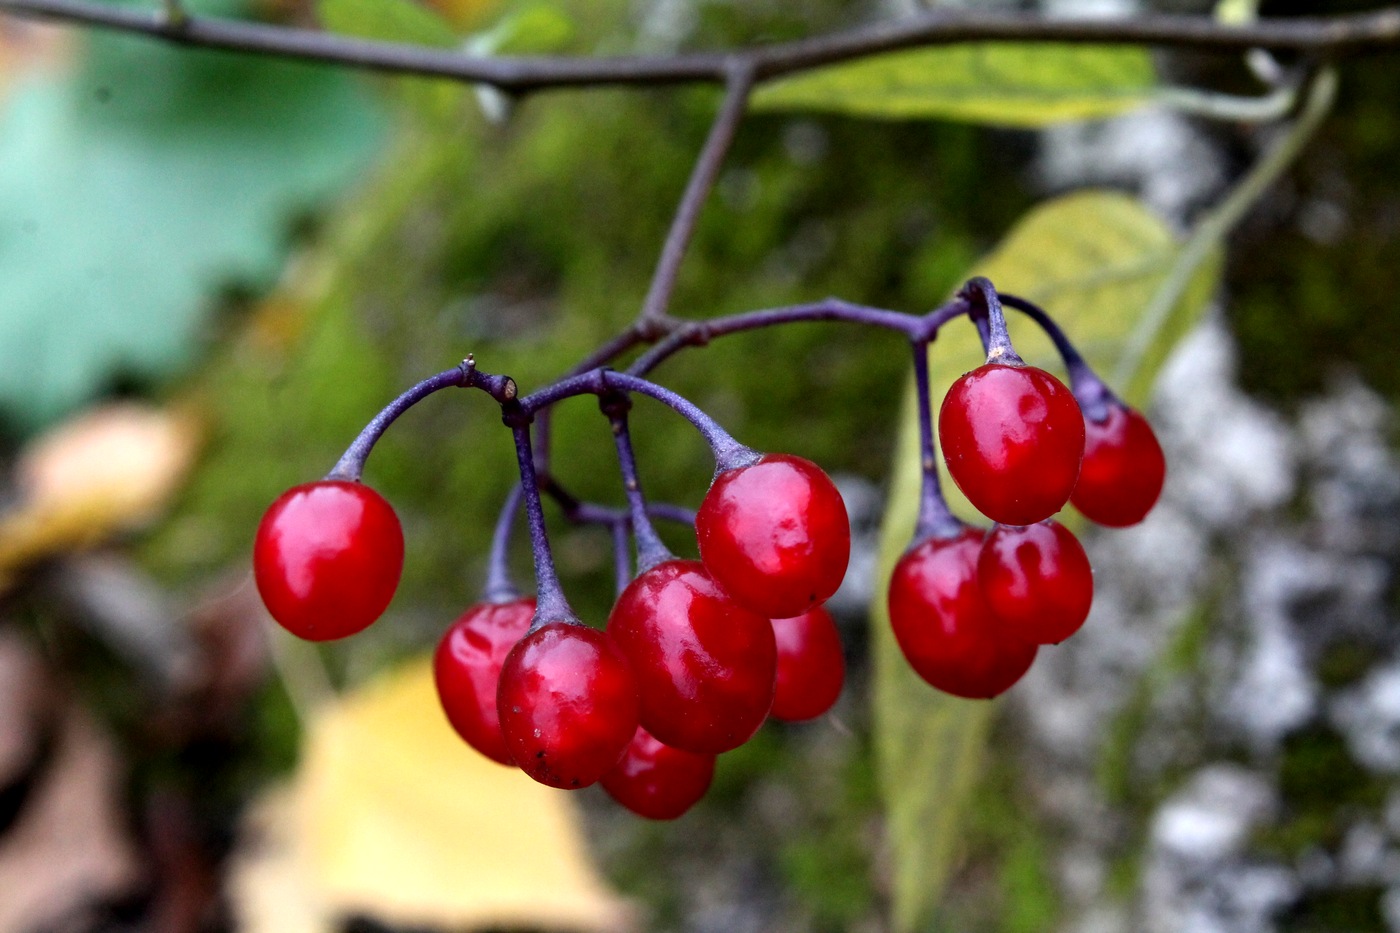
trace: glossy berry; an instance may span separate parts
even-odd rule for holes
[[[322,641],[353,635],[377,620],[392,599],[403,567],[404,543],[401,527],[391,506],[374,490],[358,482],[327,480],[296,486],[284,493],[267,510],[258,529],[254,547],[254,571],[258,589],[269,612],[284,628],[304,639]]]
[[[636,681],[624,657],[606,633],[577,624],[553,621],[525,637],[509,652],[502,666],[497,702],[506,750],[518,766],[536,781],[555,787],[573,789],[594,784],[619,761],[638,725],[638,698]]]
[[[800,721],[812,719],[828,711],[839,697],[844,682],[845,664],[840,636],[829,613],[820,605],[797,617],[772,620],[777,647],[777,668],[775,692],[771,714],[776,718],[787,721]]]
[[[1052,520],[1029,526],[996,526],[985,538],[977,564],[978,581],[987,602],[1006,629],[1022,639],[1040,644],[1060,643],[1079,629],[1089,614],[1093,593],[1093,579],[1090,564],[1082,546],[1068,529]]]
[[[514,764],[502,737],[497,707],[497,695],[502,666],[508,653],[527,632],[535,611],[536,600],[531,596],[502,603],[481,603],[471,607],[451,625],[438,644],[434,657],[434,675],[440,702],[449,722],[457,733],[477,751],[502,764]]]
[[[928,539],[908,551],[896,565],[889,588],[889,614],[895,638],[912,668],[929,684],[952,695],[968,698],[990,698],[1007,690],[1028,670],[1037,652],[1037,645],[1008,635],[991,611],[978,586],[976,568],[983,535],[971,527],[954,539]]]
[[[776,646],[771,621],[740,606],[722,591],[699,561],[670,559],[642,573],[621,594],[610,615],[606,629],[635,671],[641,699],[640,723],[661,742],[693,752],[715,754],[738,747],[758,731],[773,702],[776,664]]]
[[[1155,504],[1162,490],[1166,466],[1163,452],[1150,425],[1140,413],[1119,403],[1109,403],[1106,416],[1101,422],[1085,418],[1086,438],[1084,459],[1071,501],[1080,512],[1096,523],[1113,527],[1125,527],[1141,521]]]
[[[1050,517],[1064,506],[1075,486],[1085,445],[1084,418],[1073,395],[1059,380],[1044,371],[1024,364],[989,363],[959,378],[949,390],[940,409],[938,427],[943,454],[952,478],[974,506],[992,520],[1005,524],[1028,525]]]
[[[833,483],[819,467],[807,460],[789,455],[767,454],[754,464],[724,471],[717,476],[697,512],[696,525],[700,556],[706,567],[727,593],[747,608],[770,619],[797,616],[830,597],[841,584],[850,556],[850,526],[843,500]]]
[[[643,727],[639,727],[619,763],[601,778],[601,785],[616,801],[638,815],[655,820],[670,820],[679,817],[703,797],[712,782],[715,766],[715,755],[689,752],[666,745],[652,736]]]

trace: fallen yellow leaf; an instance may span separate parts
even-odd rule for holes
[[[240,857],[232,888],[240,928],[248,933],[314,933],[349,915],[366,915],[395,926],[464,929],[495,927],[613,931],[633,928],[630,909],[605,886],[585,852],[575,801],[566,793],[541,786],[517,771],[497,765],[467,747],[448,726],[438,706],[430,662],[422,660],[407,665],[320,710],[308,725],[299,768],[290,788],[273,792],[252,814],[255,850]]]

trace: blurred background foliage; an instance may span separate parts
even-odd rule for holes
[[[262,616],[247,594],[247,555],[258,517],[282,488],[322,475],[369,417],[405,386],[472,353],[483,367],[538,387],[629,323],[641,301],[675,203],[719,99],[712,89],[558,91],[515,101],[438,81],[376,78],[90,34],[17,31],[0,22],[0,417],[12,470],[11,514],[27,509],[26,443],[61,419],[111,397],[151,401],[173,416],[174,442],[141,435],[140,453],[199,448],[194,466],[170,466],[159,521],[147,499],[113,516],[87,505],[63,529],[7,558],[2,628],[20,633],[60,694],[73,694],[112,739],[110,778],[138,868],[109,872],[88,925],[216,929],[231,922],[224,874],[242,852],[234,830],[252,798],[291,770],[322,684],[349,690],[425,648],[477,594],[491,524],[514,475],[509,436],[484,396],[440,394],[408,414],[376,449],[366,476],[398,509],[409,545],[404,581],[387,619],[351,642],[320,648],[262,643]],[[900,914],[903,929],[1053,930],[1062,914],[1052,855],[1056,830],[1034,807],[1035,778],[1014,751],[1021,722],[947,700],[935,711],[897,690],[880,701],[861,612],[844,620],[852,677],[834,716],[806,727],[768,726],[752,743],[722,758],[713,791],[680,825],[643,825],[591,791],[580,794],[588,839],[602,872],[654,929],[884,930],[909,852],[885,844],[887,805],[906,788],[915,805],[955,815],[928,833],[939,847],[923,899]],[[866,120],[864,99],[891,93],[887,73],[873,83],[779,89],[744,124],[682,270],[673,312],[700,318],[830,295],[910,311],[939,303],[1053,186],[1036,170],[1036,133],[928,119]],[[1348,65],[1335,117],[1232,240],[1221,273],[1244,386],[1285,409],[1302,403],[1344,365],[1394,402],[1400,188],[1391,166],[1400,141],[1400,94],[1389,58]],[[798,453],[878,488],[892,476],[909,366],[900,339],[813,324],[765,330],[677,356],[657,373],[751,446]],[[735,45],[805,36],[865,20],[878,4],[481,0],[213,3],[195,10],[324,24],[341,32],[495,51],[595,53]],[[1200,659],[1200,626],[1186,624],[1105,737],[1100,782],[1114,804],[1146,814],[1180,784],[1144,787],[1131,778],[1132,737],[1161,683]],[[684,424],[641,402],[634,430],[644,482],[655,497],[696,505],[710,477],[702,444]],[[554,424],[556,472],[570,490],[590,500],[617,501],[611,444],[590,404],[564,406]],[[603,531],[557,525],[556,550],[572,601],[584,617],[601,623],[612,600],[611,552]],[[1130,52],[1090,73],[1065,64],[1087,115],[1108,115],[1136,103],[1154,84],[1148,57]],[[1099,297],[1064,311],[1100,353],[1112,354],[1135,320]],[[989,111],[900,100],[898,116],[957,117],[1028,126],[1025,104],[994,97],[995,83],[976,88]],[[1311,795],[1332,774],[1336,740],[1323,733],[1297,757],[1288,777]],[[1237,176],[1272,129],[1215,125],[1208,130]],[[927,771],[901,772],[908,758],[875,755],[892,714],[911,722]],[[1173,81],[1240,81],[1238,72],[1182,57],[1162,66]],[[1294,929],[1382,929],[1325,919],[1353,905],[1319,901]],[[1127,845],[1116,884],[1131,891],[1141,851]],[[847,93],[853,102],[801,113],[803,96]],[[662,528],[678,553],[695,553],[690,535]],[[1107,215],[1074,216],[1064,230],[1091,229]],[[1376,793],[1370,778],[1338,788],[1337,794]],[[101,447],[93,474],[125,461]],[[948,374],[973,365],[938,348]],[[1178,232],[1150,220],[1165,251]],[[35,766],[5,786],[39,786]],[[1206,298],[1199,287],[1186,300],[1193,320]],[[1012,58],[1002,69],[1032,83]]]

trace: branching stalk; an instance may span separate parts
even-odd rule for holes
[[[1205,52],[1240,53],[1254,48],[1307,53],[1330,58],[1391,51],[1400,48],[1400,7],[1387,7],[1372,12],[1326,17],[1289,17],[1228,24],[1203,15],[1153,14],[1121,19],[1056,17],[1026,12],[941,9],[804,40],[757,46],[729,52],[604,57],[478,56],[409,44],[362,39],[311,29],[200,16],[172,24],[164,10],[133,9],[95,0],[0,0],[0,12],[140,34],[174,43],[342,65],[389,73],[447,78],[469,83],[485,83],[517,94],[548,88],[610,85],[725,84],[739,65],[750,68],[756,84],[820,67],[902,49],[986,41],[1092,44],[1131,44]]]

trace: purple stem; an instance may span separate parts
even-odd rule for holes
[[[989,318],[986,314],[971,314],[969,317],[977,331],[985,354],[991,351],[991,334]]]
[[[561,378],[569,378],[609,364],[619,356],[647,339],[647,331],[640,325],[633,325],[600,347],[565,373]],[[538,413],[538,425],[535,449],[536,470],[541,474],[548,474],[552,436],[550,411],[546,409]]]
[[[535,476],[528,421],[519,420],[512,424],[526,512],[529,524],[537,590],[537,607],[530,628],[532,632],[551,622],[581,623],[564,596],[554,563],[548,540],[541,499]]]
[[[928,344],[935,340],[941,327],[953,319],[969,314],[972,306],[965,298],[955,296],[953,300],[929,312],[920,319],[920,326],[911,339]]]
[[[616,592],[619,597],[630,583],[633,576],[632,572],[628,523],[624,520],[617,520],[610,523],[609,528],[613,539],[616,580]]]
[[[572,506],[566,508],[566,517],[571,523],[609,525],[621,521],[630,526],[630,519],[626,510],[612,508],[592,503],[585,503],[574,500]],[[647,514],[653,518],[694,526],[695,512],[680,506],[664,503],[647,503]]]
[[[463,368],[459,365],[423,380],[401,394],[375,416],[354,440],[327,475],[325,479],[359,481],[362,475],[366,459],[385,430],[401,415],[418,402],[441,389],[464,385],[466,377]]]
[[[611,424],[619,459],[631,527],[637,550],[637,570],[639,574],[665,561],[673,560],[674,556],[659,537],[647,513],[645,497],[642,490],[630,437],[626,412],[630,404],[623,396],[601,402]]]
[[[1044,310],[1029,300],[1004,293],[1001,298],[1004,305],[1014,308],[1024,313],[1039,325],[1055,345],[1063,361],[1069,376],[1071,389],[1086,417],[1099,424],[1107,419],[1111,405],[1121,403],[1105,382],[1097,376],[1069,340],[1062,330]]]
[[[914,545],[932,538],[947,540],[960,534],[964,525],[950,510],[941,491],[932,421],[929,369],[928,364],[928,343],[923,340],[912,343],[920,435],[920,450],[922,478],[920,508],[914,535]]]
[[[522,486],[516,483],[510,491],[499,515],[494,531],[488,559],[487,577],[483,595],[484,601],[492,603],[505,603],[519,598],[519,592],[512,580],[509,568],[509,547],[514,521],[522,499]]]
[[[325,479],[359,481],[367,458],[380,437],[397,418],[418,402],[439,390],[452,387],[480,387],[498,401],[503,403],[514,399],[517,392],[515,382],[508,377],[482,373],[476,369],[474,359],[470,356],[457,366],[427,378],[405,391],[378,413],[360,433],[327,475]]]
[[[975,324],[984,318],[988,329],[984,339],[987,349],[987,363],[999,363],[1005,365],[1025,365],[1011,344],[1000,299],[996,290],[990,281],[983,277],[975,277],[967,282],[958,294],[972,303],[971,316]],[[979,333],[983,326],[979,323]]]
[[[555,383],[520,400],[519,412],[527,418],[536,412],[563,399],[583,394],[604,395],[618,390],[644,394],[661,401],[691,422],[707,441],[716,459],[718,472],[744,466],[757,462],[761,454],[738,442],[697,406],[670,390],[637,376],[605,369],[598,369]]]
[[[648,503],[647,512],[651,517],[693,527],[696,519],[696,511],[668,503]]]
[[[839,299],[830,297],[817,302],[747,312],[704,321],[697,321],[674,330],[629,366],[626,372],[632,375],[644,375],[679,350],[687,346],[701,346],[720,336],[774,325],[804,321],[843,321],[894,330],[916,340],[924,330],[923,318],[905,313],[859,305]]]

